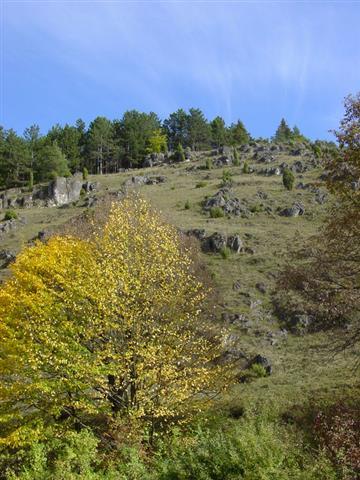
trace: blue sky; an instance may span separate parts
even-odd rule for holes
[[[342,103],[344,96],[360,90],[360,1],[287,2],[185,1],[31,1],[1,0],[1,124],[22,133],[27,126],[37,122],[44,133],[54,123],[72,123],[81,116],[87,123],[99,114],[118,119],[125,110],[134,108],[143,111],[155,111],[163,118],[180,107],[200,107],[209,119],[221,114],[228,124],[240,118],[254,136],[271,136],[282,116],[312,138],[333,138],[327,130],[337,127],[343,112]]]

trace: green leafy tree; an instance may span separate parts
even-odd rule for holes
[[[210,127],[203,113],[200,109],[191,108],[189,109],[188,124],[188,131],[187,146],[190,146],[192,150],[198,150],[206,147],[210,145],[211,132]]]
[[[293,133],[283,117],[276,131],[274,138],[275,141],[280,142],[286,142],[292,139],[293,135]]]
[[[167,139],[166,135],[162,133],[161,129],[156,129],[149,138],[147,142],[147,149],[148,153],[156,153],[165,152],[167,149]]]
[[[243,123],[239,120],[234,124],[231,125],[229,129],[229,140],[230,144],[234,146],[237,145],[241,145],[245,144],[249,142],[251,137],[249,133],[246,129]]]
[[[124,112],[122,119],[116,122],[115,125],[116,140],[121,150],[125,164],[130,167],[137,166],[141,166],[145,157],[148,152],[147,148],[151,137],[160,129],[161,123],[158,117],[155,113],[151,112],[148,114],[134,110]]]
[[[57,176],[68,176],[70,173],[66,157],[56,143],[52,145],[48,145],[46,144],[40,148],[34,166],[34,177],[37,182],[41,182],[50,180]]]
[[[211,139],[214,146],[218,148],[221,146],[225,145],[227,137],[227,132],[225,122],[222,117],[218,116],[212,120],[210,124],[211,132]]]
[[[168,119],[164,120],[163,124],[168,140],[168,144],[171,150],[174,150],[179,143],[184,146],[188,146],[188,114],[182,109],[180,109],[175,112],[170,114]]]
[[[115,149],[114,142],[114,129],[111,121],[104,117],[97,117],[94,121],[90,123],[87,135],[87,152],[91,162],[90,169],[93,173],[102,174],[107,172]]]
[[[0,184],[4,187],[9,187],[25,185],[28,180],[28,173],[31,162],[31,155],[27,144],[25,140],[17,135],[15,131],[11,129],[7,131],[2,128],[0,140],[1,141],[0,156]]]
[[[32,174],[32,181],[33,179],[33,170],[35,162],[35,158],[38,152],[40,143],[39,141],[41,136],[40,133],[40,128],[39,126],[34,124],[24,130],[24,137],[28,145],[30,152],[30,158],[31,156],[30,164],[29,168],[32,173],[30,173],[30,177]]]

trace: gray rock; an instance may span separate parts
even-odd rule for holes
[[[186,235],[195,237],[196,238],[201,241],[205,239],[206,238],[206,234],[205,229],[191,229],[184,232]]]
[[[239,235],[234,235],[227,238],[227,246],[236,253],[241,253],[239,252],[243,251],[244,247],[243,243]]]
[[[294,203],[292,207],[286,208],[281,211],[280,211],[279,215],[281,216],[290,217],[295,217],[304,215],[305,211],[305,210],[304,206],[300,203]]]
[[[84,182],[82,187],[87,193],[94,192],[94,191],[98,190],[100,184],[98,183],[100,182],[91,182],[87,181],[85,182]]]
[[[233,284],[233,290],[237,291],[241,289],[242,287],[241,281],[240,280],[236,280]]]
[[[203,249],[206,251],[211,252],[218,253],[222,250],[227,246],[227,239],[226,235],[223,234],[218,232],[215,232],[204,240],[203,245]]]
[[[78,201],[80,197],[80,193],[83,185],[82,174],[77,174],[67,178],[63,177],[59,177],[54,180],[49,184],[48,189],[48,196],[47,200],[49,206],[55,205],[56,206],[60,206],[68,204],[74,202]]]
[[[222,209],[225,214],[237,216],[243,216],[248,217],[250,214],[250,212],[246,205],[233,195],[232,190],[228,187],[224,187],[218,191],[215,195],[205,200],[203,207],[205,211],[209,211],[212,207],[218,207]]]
[[[293,315],[292,316],[288,322],[288,324],[292,332],[295,333],[302,334],[308,332],[311,328],[314,322],[314,317],[310,315],[302,313],[297,313]]]
[[[41,230],[43,231],[39,231],[36,237],[36,239],[40,240],[42,243],[46,243],[49,239],[51,235],[49,231],[45,230]]]
[[[298,173],[302,173],[306,171],[307,169],[306,165],[301,161],[299,160],[295,162],[291,168],[294,172]]]
[[[16,256],[12,251],[4,249],[0,251],[0,268],[7,268],[11,263],[15,261],[16,257]]]
[[[137,185],[137,186],[148,185],[152,185],[161,183],[165,182],[166,178],[165,176],[161,175],[157,176],[134,176],[127,180],[125,183],[126,186]]]
[[[260,282],[255,285],[255,286],[258,291],[264,294],[267,292],[267,288],[265,284],[262,282]]]
[[[357,191],[360,190],[360,180],[356,181],[352,181],[351,183],[351,187],[353,191]]]

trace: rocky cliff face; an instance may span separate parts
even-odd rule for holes
[[[47,185],[39,185],[35,186],[32,192],[27,192],[20,189],[11,189],[1,192],[0,193],[0,209],[11,208],[29,208],[35,206],[46,206],[44,207],[60,206],[78,201],[80,197],[81,190],[84,186],[81,174],[76,174],[71,177],[59,177],[52,181]],[[89,188],[88,181],[85,190],[92,190],[91,184]]]
[[[81,174],[78,174],[67,178],[63,177],[59,177],[50,183],[48,189],[48,202],[50,207],[52,202],[55,206],[59,206],[75,202],[79,200],[80,194],[83,184],[82,178]]]

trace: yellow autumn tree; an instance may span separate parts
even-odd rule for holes
[[[82,426],[101,421],[114,427],[120,419],[135,420],[153,431],[173,422],[188,418],[203,405],[204,401],[226,383],[223,368],[215,361],[220,353],[219,342],[202,313],[206,292],[195,276],[190,253],[182,246],[179,235],[175,228],[163,222],[146,201],[138,198],[126,198],[112,206],[105,225],[86,240],[70,236],[54,237],[46,244],[39,243],[20,254],[12,267],[12,277],[0,291],[0,332],[2,340],[0,348],[0,441],[7,445],[18,446],[42,437],[49,426]]]

